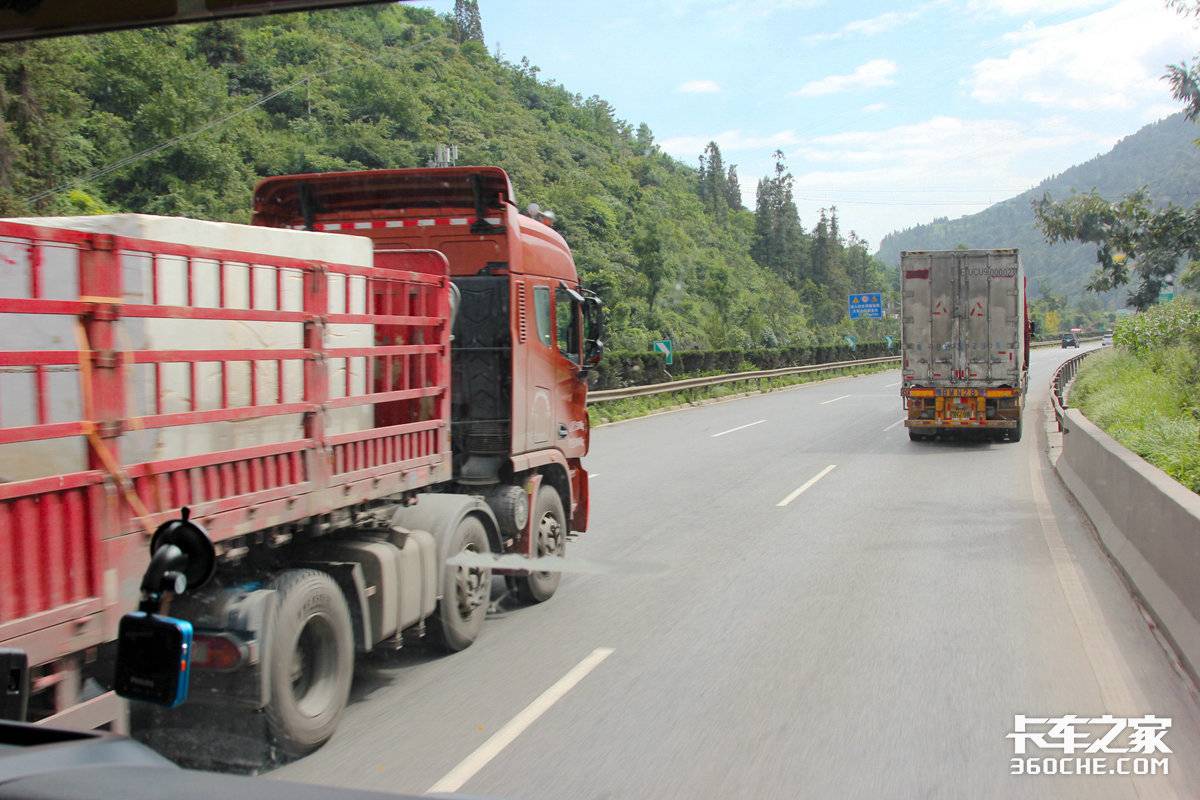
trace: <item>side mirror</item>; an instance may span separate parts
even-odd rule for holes
[[[1038,331],[1038,327],[1036,321],[1031,319],[1029,323],[1030,335],[1036,335]]]
[[[602,341],[597,339],[588,339],[585,344],[583,366],[585,370],[593,368],[599,365],[604,351],[604,345]]]
[[[590,290],[583,289],[584,349],[581,367],[581,375],[586,375],[587,371],[599,365],[603,355],[604,349],[603,339],[605,331],[605,324],[603,302],[600,297]]]

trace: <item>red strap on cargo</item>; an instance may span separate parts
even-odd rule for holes
[[[94,423],[91,372],[92,352],[83,323],[78,318],[76,322],[83,414],[82,428],[87,440],[133,514],[136,522],[148,535],[152,534],[155,527],[149,522],[150,512],[135,491],[132,481],[99,434]]]

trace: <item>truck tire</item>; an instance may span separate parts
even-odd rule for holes
[[[472,568],[444,565],[443,595],[429,621],[428,627],[430,640],[440,649],[448,653],[458,652],[471,645],[479,635],[485,619],[490,598],[491,582],[491,568]],[[469,515],[462,519],[452,535],[446,552],[450,557],[466,550],[486,554],[491,552],[485,527],[477,516]]]
[[[911,429],[909,429],[909,437],[911,441],[918,442],[926,441],[933,438],[931,435]]]
[[[340,588],[330,576],[317,570],[300,569],[283,572],[271,583],[279,598],[276,620],[267,644],[266,667],[270,672],[270,696],[264,711],[268,730],[275,746],[288,758],[298,758],[318,748],[332,736],[348,700],[354,665],[354,645],[350,612]]]
[[[542,485],[536,499],[532,533],[536,537],[535,556],[565,557],[567,523],[560,495],[552,486]],[[550,599],[556,591],[561,581],[562,572],[537,572],[516,578],[517,595],[524,601],[530,603],[539,603]]]
[[[526,493],[520,486],[510,485],[502,485],[488,494],[485,499],[495,515],[503,534],[508,537],[514,537],[518,535],[525,529],[528,519],[528,497]]]
[[[1023,417],[1018,417],[1016,428],[1009,429],[1008,438],[1010,442],[1017,442],[1021,441],[1023,430]]]

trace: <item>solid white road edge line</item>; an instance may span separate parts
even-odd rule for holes
[[[784,507],[788,505],[800,495],[828,474],[835,469],[836,465],[832,464],[826,467],[820,472],[791,493],[781,501],[777,503],[777,507]]]
[[[1146,701],[1089,590],[1081,568],[1067,544],[1060,528],[1045,487],[1049,468],[1039,438],[1022,445],[1027,448],[1032,496],[1037,516],[1062,593],[1074,622],[1086,657],[1092,668],[1103,710],[1109,713],[1126,708],[1141,709],[1146,707]],[[1134,793],[1138,798],[1178,798],[1172,785],[1154,781],[1144,776],[1132,777]],[[1025,413],[1030,414],[1034,410],[1027,408]]]
[[[766,422],[765,418],[760,420],[732,428],[718,433],[712,434],[711,438],[715,438],[734,432],[758,425]]]
[[[1043,467],[1040,443],[1035,440],[1027,448],[1032,497],[1038,521],[1067,607],[1074,620],[1084,652],[1092,668],[1105,710],[1140,707],[1135,704],[1129,685],[1124,678],[1119,651],[1104,622],[1098,616],[1096,605],[1089,595],[1081,570],[1065,541],[1044,486],[1046,471]],[[1026,409],[1027,415],[1034,409]]]
[[[894,428],[898,425],[905,421],[906,417],[902,417],[897,420],[886,427],[882,430],[885,432],[889,431]]]
[[[843,395],[829,400],[823,401],[819,404],[827,404],[839,401],[840,400],[845,399],[853,395]]]
[[[481,769],[603,661],[614,652],[613,648],[597,648],[555,683],[534,700],[441,779],[427,790],[426,794],[456,792]]]

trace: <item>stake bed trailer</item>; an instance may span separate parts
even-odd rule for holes
[[[191,700],[174,711],[135,709],[134,733],[197,764],[243,762],[308,753],[331,736],[348,698],[354,655],[427,636],[447,651],[463,649],[477,637],[489,603],[491,569],[446,566],[446,558],[464,551],[562,556],[568,532],[587,530],[586,371],[599,356],[598,303],[581,293],[568,247],[553,229],[517,213],[506,174],[494,167],[339,174],[272,179],[334,214],[365,196],[373,206],[357,215],[401,220],[417,238],[380,241],[343,235],[126,215],[104,218],[0,222],[0,471],[0,560],[0,646],[22,648],[34,669],[32,713],[44,724],[125,729],[128,709],[111,690],[111,647],[120,615],[136,607],[150,532],[188,507],[216,544],[220,561],[214,587],[175,601],[171,611],[197,626]],[[550,598],[560,574],[517,572],[506,575],[510,588],[530,603]],[[171,241],[120,234],[132,231],[168,231]]]

